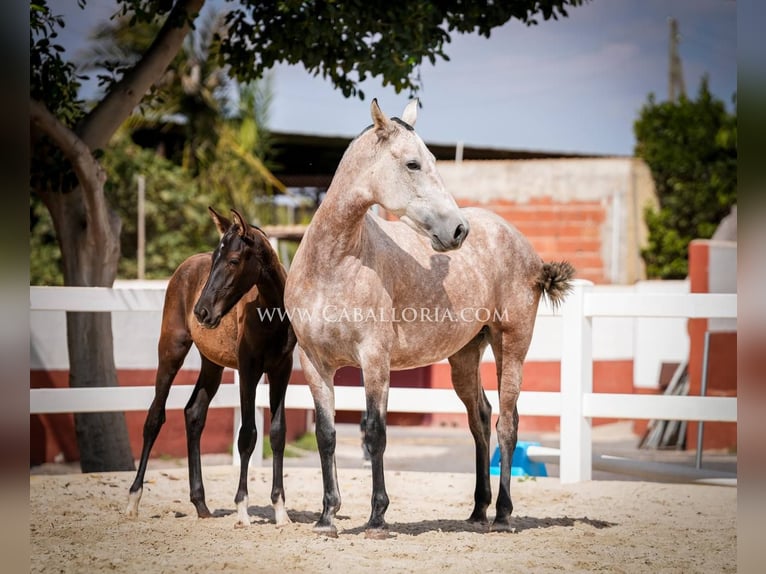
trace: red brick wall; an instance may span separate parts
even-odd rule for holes
[[[601,252],[602,227],[606,217],[604,206],[598,201],[583,201],[555,202],[549,198],[540,198],[521,203],[504,200],[495,200],[489,203],[479,204],[464,200],[458,200],[461,207],[476,206],[493,211],[518,228],[520,232],[526,236],[543,259],[547,261],[566,259],[571,262],[577,270],[577,277],[601,284],[608,282]]]

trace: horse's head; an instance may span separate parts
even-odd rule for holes
[[[370,182],[374,201],[398,217],[416,231],[428,237],[434,250],[441,252],[459,248],[469,232],[469,224],[460,211],[454,199],[446,190],[440,175],[437,171],[435,158],[413,128],[417,115],[417,99],[407,105],[401,118],[387,118],[374,99],[371,106],[373,125],[367,137],[376,139]]]
[[[209,211],[222,238],[212,255],[212,263],[208,278],[194,308],[194,315],[201,326],[208,328],[216,328],[223,317],[258,281],[264,268],[271,263],[269,255],[271,248],[265,235],[258,229],[248,225],[239,213],[232,209],[233,222],[216,212],[213,208],[209,207]]]

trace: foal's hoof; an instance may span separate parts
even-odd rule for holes
[[[472,524],[483,525],[488,525],[488,521],[486,513],[478,513],[474,512],[466,521]]]
[[[197,512],[198,518],[204,519],[211,518],[212,518],[212,514],[207,507],[201,508],[197,507]]]
[[[338,534],[337,529],[334,525],[325,526],[321,525],[315,525],[313,530],[316,534],[323,535],[329,538],[338,538]]]
[[[142,490],[137,490],[139,491],[129,493],[129,498],[127,506],[125,512],[125,516],[130,519],[134,519],[138,517],[138,508],[142,493]]]

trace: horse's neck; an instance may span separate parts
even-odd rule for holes
[[[373,203],[363,177],[354,177],[345,170],[339,168],[323,201],[313,218],[310,232],[312,236],[309,241],[303,241],[313,249],[312,257],[320,259],[313,263],[325,263],[330,265],[346,256],[356,255],[360,252],[366,214]]]
[[[269,244],[269,251],[272,255],[268,267],[260,273],[259,280],[256,284],[258,288],[259,297],[266,308],[284,308],[284,290],[286,279],[286,274],[277,256]]]

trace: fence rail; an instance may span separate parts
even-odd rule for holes
[[[557,416],[561,418],[560,481],[567,482],[590,480],[592,473],[592,443],[590,419],[594,417],[613,418],[737,422],[736,398],[592,393],[592,317],[655,317],[736,318],[737,294],[595,294],[589,282],[576,281],[574,290],[559,312],[563,333],[560,392],[523,392],[517,405],[521,416]],[[156,288],[139,288],[30,287],[30,311],[81,311],[104,312],[161,311],[162,304]],[[155,395],[153,386],[134,387],[30,389],[30,414],[79,412],[146,411]],[[390,388],[388,412],[429,413],[463,413],[465,408],[452,389]],[[335,390],[336,410],[365,410],[363,388],[337,386]],[[221,385],[210,408],[235,408],[235,433],[238,426],[239,402],[237,378],[234,383]],[[286,408],[312,410],[315,406],[306,385],[289,385],[285,401]],[[176,385],[171,388],[167,409],[182,409],[192,392],[192,385]],[[268,408],[268,385],[259,385],[255,396],[262,430],[263,409]],[[495,392],[488,395],[494,413],[498,413],[498,400]],[[541,304],[539,315],[550,316],[554,314],[547,305]]]

